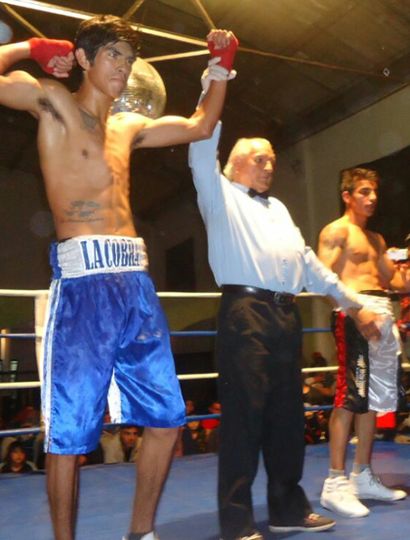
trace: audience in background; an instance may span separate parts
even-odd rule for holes
[[[201,425],[205,431],[207,441],[210,435],[211,435],[212,431],[219,427],[220,423],[220,418],[208,418],[210,419],[205,419],[201,421]],[[213,401],[208,408],[208,414],[221,414],[221,404],[217,401]]]
[[[303,389],[303,399],[305,407],[322,406],[332,405],[334,396],[336,383],[335,378],[331,372],[318,371],[308,373],[304,376]],[[327,441],[329,436],[328,427],[328,423],[330,414],[329,410],[320,409],[313,411],[305,411],[305,444],[316,444],[320,442]],[[319,351],[312,353],[312,359],[310,367],[315,368],[320,368],[327,367],[327,361]]]
[[[329,405],[333,404],[335,392],[336,381],[333,373],[324,371],[319,371],[317,372],[309,372],[305,378],[305,382],[304,395],[308,393],[308,400],[311,404],[320,405]],[[310,367],[315,368],[324,368],[328,366],[327,360],[322,355],[319,351],[312,354],[312,361]]]
[[[202,426],[200,420],[188,422],[182,429],[181,432],[181,441],[182,451],[181,455],[190,455],[194,454],[203,453],[207,451],[206,446],[206,436],[205,431]]]
[[[101,437],[100,442],[102,447],[104,458],[104,463],[136,462],[138,450],[141,443],[142,432],[139,427],[132,425],[124,425],[117,431],[113,433],[108,432],[104,432]]]
[[[34,464],[27,460],[27,454],[23,445],[18,441],[12,441],[8,446],[7,451],[4,462],[0,464],[0,473],[16,473],[14,474],[32,473],[35,469]]]

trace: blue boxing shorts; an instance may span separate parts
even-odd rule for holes
[[[45,452],[59,454],[83,454],[92,451],[98,444],[108,399],[108,403],[112,422],[154,427],[176,427],[185,424],[185,409],[171,351],[168,326],[150,277],[147,272],[148,266],[144,243],[141,238],[98,235],[77,237],[51,245],[50,258],[53,274],[47,310],[43,346],[44,381],[42,388],[42,408],[45,427]]]

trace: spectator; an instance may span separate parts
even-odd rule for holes
[[[185,400],[186,414],[187,417],[194,414],[196,408],[195,403],[193,400],[187,399],[189,400]]]
[[[202,420],[201,424],[205,432],[206,449],[204,450],[207,452],[217,452],[218,448],[220,418],[211,418]],[[213,401],[208,408],[208,412],[211,414],[221,414],[221,404],[217,401]]]
[[[190,455],[194,454],[203,453],[206,451],[206,436],[204,428],[202,426],[200,421],[191,421],[182,429],[181,438],[182,451],[182,455]]]
[[[195,454],[202,453],[206,451],[205,431],[202,426],[200,421],[196,420],[188,421],[187,424],[180,428],[180,429],[174,455],[178,457]],[[187,420],[195,414],[196,406],[194,400],[187,399],[185,402],[186,414]]]
[[[19,442],[23,447],[29,461],[34,461],[34,447],[36,436],[35,434],[25,434],[17,437],[10,436],[2,438],[1,447],[1,452],[0,457],[1,461],[5,460],[6,455],[9,447],[11,443],[15,442]],[[20,428],[22,429],[36,427],[39,425],[37,424],[33,424],[28,421],[21,424],[15,424],[15,429]]]
[[[319,372],[311,372],[305,380],[305,386],[308,385],[309,397],[308,401],[313,405],[322,405],[333,404],[336,383],[335,378],[331,372],[317,371]],[[315,367],[320,368],[327,367],[327,361],[320,352],[314,352],[312,355],[312,359],[311,368]],[[304,396],[306,392],[304,387]]]
[[[119,431],[115,433],[104,433],[101,438],[101,444],[104,456],[104,463],[135,462],[136,460],[138,450],[141,440],[141,434],[137,426],[130,425],[126,425],[121,427]]]
[[[397,432],[394,438],[394,442],[401,444],[410,444],[410,414],[409,414],[405,416],[405,417],[399,424],[397,428]]]
[[[14,473],[18,474],[27,473],[32,473],[35,469],[34,464],[28,461],[26,452],[22,444],[18,441],[14,441],[9,444],[6,455],[4,463],[1,464],[0,469],[0,473]]]
[[[220,418],[210,418],[202,420],[201,424],[205,431],[206,437],[208,439],[212,431],[219,426],[220,422]],[[218,401],[214,401],[208,408],[209,414],[221,414],[221,406]]]

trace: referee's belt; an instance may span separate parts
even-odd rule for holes
[[[279,305],[289,305],[295,302],[295,295],[289,293],[273,291],[252,286],[240,285],[222,285],[222,293],[232,293],[237,294],[250,295],[263,300]]]

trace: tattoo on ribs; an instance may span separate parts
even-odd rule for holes
[[[56,109],[50,101],[49,99],[45,98],[39,98],[38,102],[42,110],[51,114],[54,119],[64,124],[65,124],[64,120],[62,116]]]
[[[101,205],[93,201],[81,200],[74,200],[76,201],[71,201],[69,209],[65,210],[65,214],[67,218],[65,221],[68,222],[86,222],[99,221],[103,219],[98,216],[98,210],[101,209]]]

